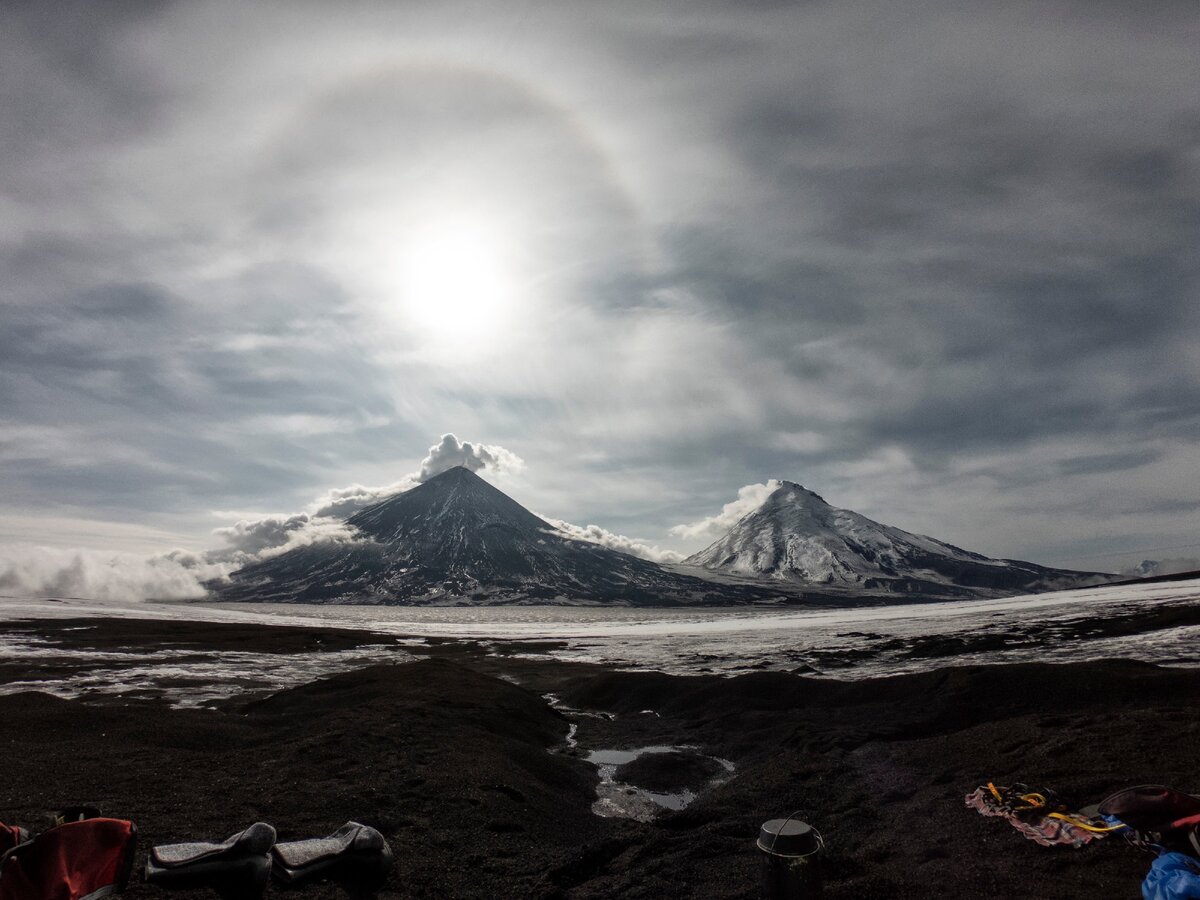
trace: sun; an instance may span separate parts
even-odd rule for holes
[[[509,263],[501,236],[480,222],[446,219],[420,228],[409,240],[401,258],[404,315],[422,339],[438,348],[477,349],[495,336],[511,315],[515,289]]]

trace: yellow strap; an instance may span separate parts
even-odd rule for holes
[[[1104,827],[1092,825],[1085,820],[1081,820],[1081,818],[1059,813],[1050,813],[1047,817],[1061,820],[1086,831],[1097,833],[1102,833],[1120,830],[1126,827],[1125,825],[1105,826]]]
[[[1123,824],[1108,826],[1094,826],[1084,817],[1060,813],[1052,812],[1047,814],[1047,818],[1054,818],[1068,823],[1083,830],[1095,833],[1105,833],[1120,830],[1127,827]],[[1048,802],[1046,797],[1042,793],[1032,792],[1020,796],[1019,799],[1025,802],[1029,806],[1021,807],[1014,807],[1014,809],[1032,809],[1044,807]],[[987,787],[991,794],[998,802],[1005,803],[1004,797],[993,782],[988,782]]]
[[[1022,810],[1039,808],[1046,805],[1047,801],[1044,795],[1037,793],[1028,793],[1030,794],[1021,795],[1017,798],[1025,802],[1026,806],[1011,806],[1015,810]],[[999,791],[1009,789],[1003,787],[999,788],[992,782],[988,782],[987,786],[993,797],[1000,803],[1006,803],[1005,797]]]

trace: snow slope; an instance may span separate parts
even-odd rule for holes
[[[569,602],[666,605],[681,603],[731,603],[770,598],[776,591],[769,585],[754,587],[722,584],[669,571],[651,562],[585,541],[569,538],[464,467],[456,467],[416,487],[363,510],[347,520],[358,531],[358,541],[307,545],[243,568],[212,588],[221,600],[365,603],[454,603]]]
[[[796,483],[784,482],[755,510],[740,519],[726,535],[708,547],[685,560],[685,564],[728,575],[798,584],[949,597],[991,596],[1068,587],[1097,579],[1093,574],[1047,568],[1021,561],[992,559],[934,539],[884,525],[852,511],[830,506],[822,497]]]

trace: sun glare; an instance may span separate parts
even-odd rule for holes
[[[468,222],[447,221],[428,228],[415,236],[403,256],[403,288],[405,317],[421,332],[423,338],[438,346],[460,349],[477,349],[495,335],[511,311],[513,283],[499,238],[480,225]]]

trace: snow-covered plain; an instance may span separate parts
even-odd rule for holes
[[[364,629],[409,637],[414,644],[431,637],[469,639],[488,644],[506,643],[505,652],[683,674],[712,673],[731,674],[753,670],[796,670],[819,676],[860,678],[923,670],[948,665],[1124,658],[1175,666],[1200,665],[1200,623],[1200,591],[1200,580],[1089,589],[989,600],[835,609],[728,608],[638,609],[623,607],[382,607],[267,604],[126,603],[0,597],[0,622],[24,619],[102,617],[304,625]],[[0,634],[0,664],[19,666],[54,659],[72,663],[51,681],[20,681],[0,686],[0,693],[41,688],[64,696],[119,692],[136,698],[147,686],[170,683],[177,703],[194,705],[249,690],[286,686],[367,663],[411,659],[402,649],[383,647],[315,654],[140,652],[135,666],[128,654],[63,650],[26,637]]]

